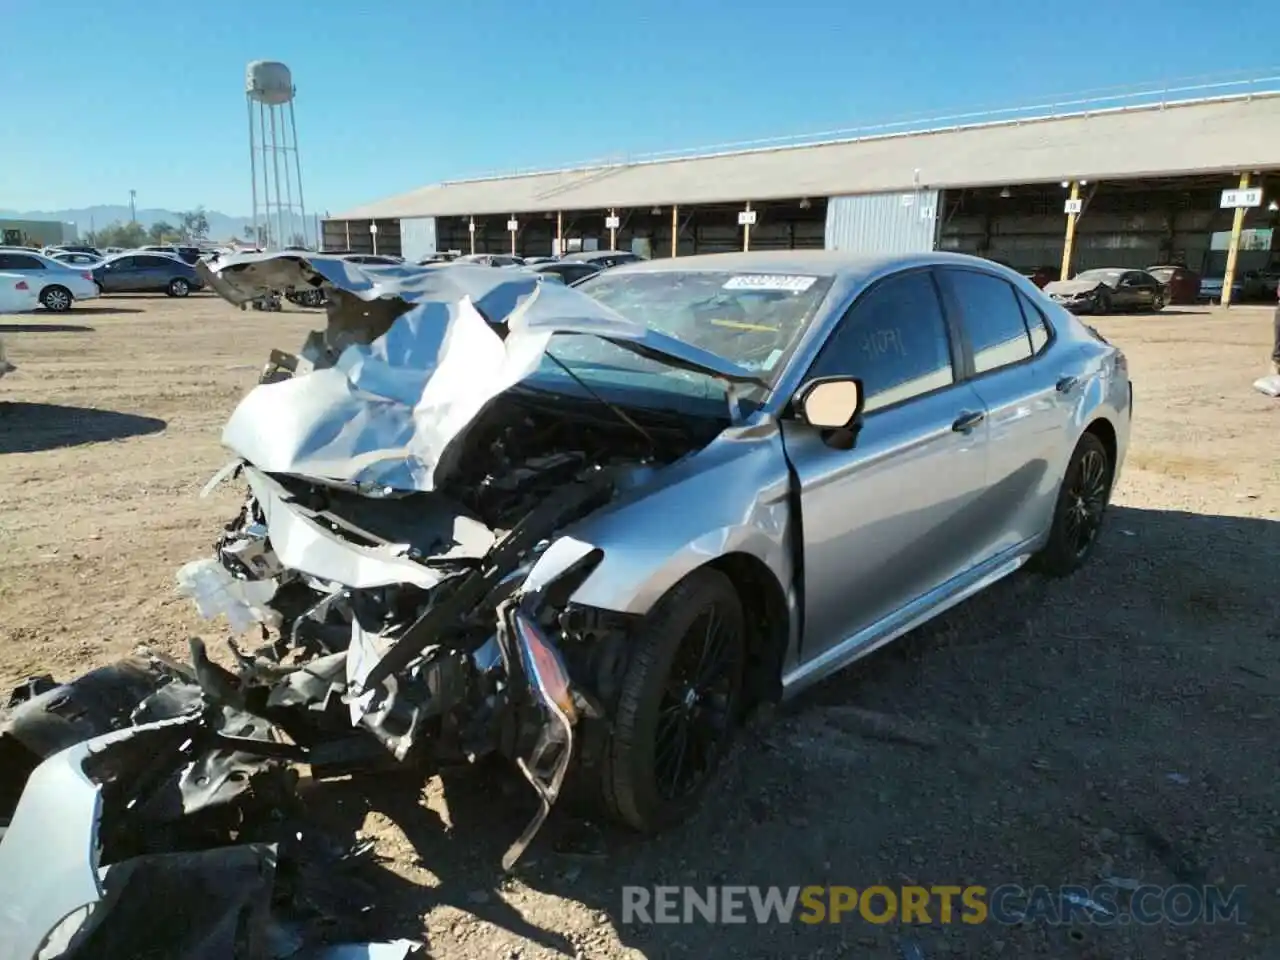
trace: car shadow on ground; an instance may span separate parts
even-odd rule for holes
[[[73,324],[54,324],[20,323],[14,324],[0,323],[0,334],[37,333],[83,333],[94,332],[95,328],[90,326]]]
[[[1265,814],[1276,802],[1274,778],[1256,767],[1274,735],[1273,685],[1280,670],[1280,595],[1272,589],[1280,562],[1280,521],[1113,507],[1096,553],[1085,568],[1063,581],[1020,572],[776,711],[766,711],[743,732],[733,756],[689,822],[649,840],[602,828],[599,850],[561,843],[590,829],[559,807],[516,871],[525,890],[522,912],[507,905],[500,855],[533,810],[530,791],[503,791],[479,770],[444,783],[449,824],[421,804],[421,778],[394,789],[362,781],[351,809],[378,811],[407,835],[413,861],[438,878],[438,887],[402,890],[385,907],[402,918],[444,903],[558,950],[562,935],[539,928],[528,898],[551,894],[577,902],[628,945],[652,956],[771,956],[814,951],[872,957],[978,955],[1166,955],[1170,938],[1217,956],[1248,954],[1241,935],[1277,927],[1280,911],[1267,897],[1280,875],[1280,853]],[[777,887],[966,884],[1094,884],[1109,875],[1162,884],[1219,882],[1256,891],[1245,924],[1125,926],[943,923],[934,905],[930,923],[873,923],[853,912],[840,923],[649,923],[625,910],[623,887],[755,885]]]
[[[144,312],[141,308],[122,306],[110,306],[101,304],[92,306],[84,305],[75,305],[70,312],[74,314],[136,314]]]
[[[122,412],[30,402],[0,402],[0,453],[30,453],[153,434],[163,431],[168,424],[163,419]]]

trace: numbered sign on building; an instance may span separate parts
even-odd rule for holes
[[[508,231],[513,233],[518,232],[518,222],[516,219],[512,219],[507,222],[507,227]]]
[[[738,224],[741,226],[747,226],[754,225],[757,220],[757,212],[753,210],[743,210],[738,213]]]
[[[1083,208],[1083,201],[1079,199],[1069,199],[1064,202],[1064,213],[1068,215],[1077,215],[1081,213]]]
[[[1250,188],[1242,190],[1223,190],[1221,197],[1221,208],[1226,209],[1251,208],[1260,206],[1262,202],[1262,188]]]

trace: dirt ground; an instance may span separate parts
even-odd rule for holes
[[[1170,308],[1156,317],[1109,318],[1096,325],[1129,355],[1137,396],[1132,448],[1098,552],[1088,568],[1064,583],[1019,574],[747,730],[727,770],[692,823],[646,842],[556,819],[534,845],[517,879],[503,878],[498,860],[533,808],[523,782],[498,792],[479,776],[323,785],[325,808],[375,839],[385,874],[370,911],[384,935],[422,937],[437,957],[867,957],[1256,958],[1280,956],[1280,780],[1277,776],[1280,662],[1280,404],[1249,389],[1265,368],[1270,328],[1266,310]],[[66,678],[148,644],[182,656],[189,635],[219,636],[174,592],[173,571],[183,562],[206,554],[217,530],[240,504],[234,484],[201,501],[201,487],[228,456],[219,446],[219,428],[273,346],[296,348],[315,315],[242,312],[204,294],[187,300],[104,298],[69,314],[0,319],[0,334],[18,371],[0,381],[0,678],[6,687],[38,671]],[[1243,922],[1188,926],[874,925],[857,918],[835,925],[635,925],[622,923],[623,884],[843,884],[1091,885],[1112,876],[1165,885],[1212,883],[1246,888]],[[859,710],[897,717],[891,736]]]

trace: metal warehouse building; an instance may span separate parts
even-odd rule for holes
[[[1252,91],[1237,95],[1171,101],[1167,96],[1132,105],[856,138],[440,183],[344,212],[324,225],[325,248],[383,252],[415,259],[438,250],[540,254],[581,249],[628,249],[652,258],[749,249],[829,248],[871,252],[910,252],[937,248],[983,255],[1027,271],[1047,267],[1065,273],[1094,266],[1144,267],[1155,263],[1181,263],[1210,276],[1222,276],[1232,242],[1240,248],[1238,272],[1270,263],[1280,190],[1280,90]]]

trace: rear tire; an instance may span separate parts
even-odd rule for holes
[[[1113,308],[1110,296],[1104,293],[1099,295],[1097,302],[1097,306],[1096,310],[1098,315],[1107,315],[1111,313]]]
[[[166,292],[168,296],[173,297],[182,298],[188,296],[190,292],[190,286],[189,282],[182,278],[174,278],[169,282]]]
[[[717,570],[702,568],[690,574],[659,601],[632,639],[632,654],[623,681],[601,771],[600,795],[606,813],[617,822],[643,833],[655,832],[682,820],[693,811],[731,745],[741,710],[747,649],[745,619],[740,597],[729,578]]]
[[[1081,438],[1070,460],[1058,495],[1049,540],[1033,561],[1037,570],[1050,577],[1065,577],[1079,569],[1088,558],[1097,539],[1109,500],[1115,467],[1105,445],[1096,434],[1087,431]]]
[[[73,303],[73,297],[68,289],[59,285],[52,285],[42,290],[39,299],[41,304],[50,312],[61,313],[69,311]]]

